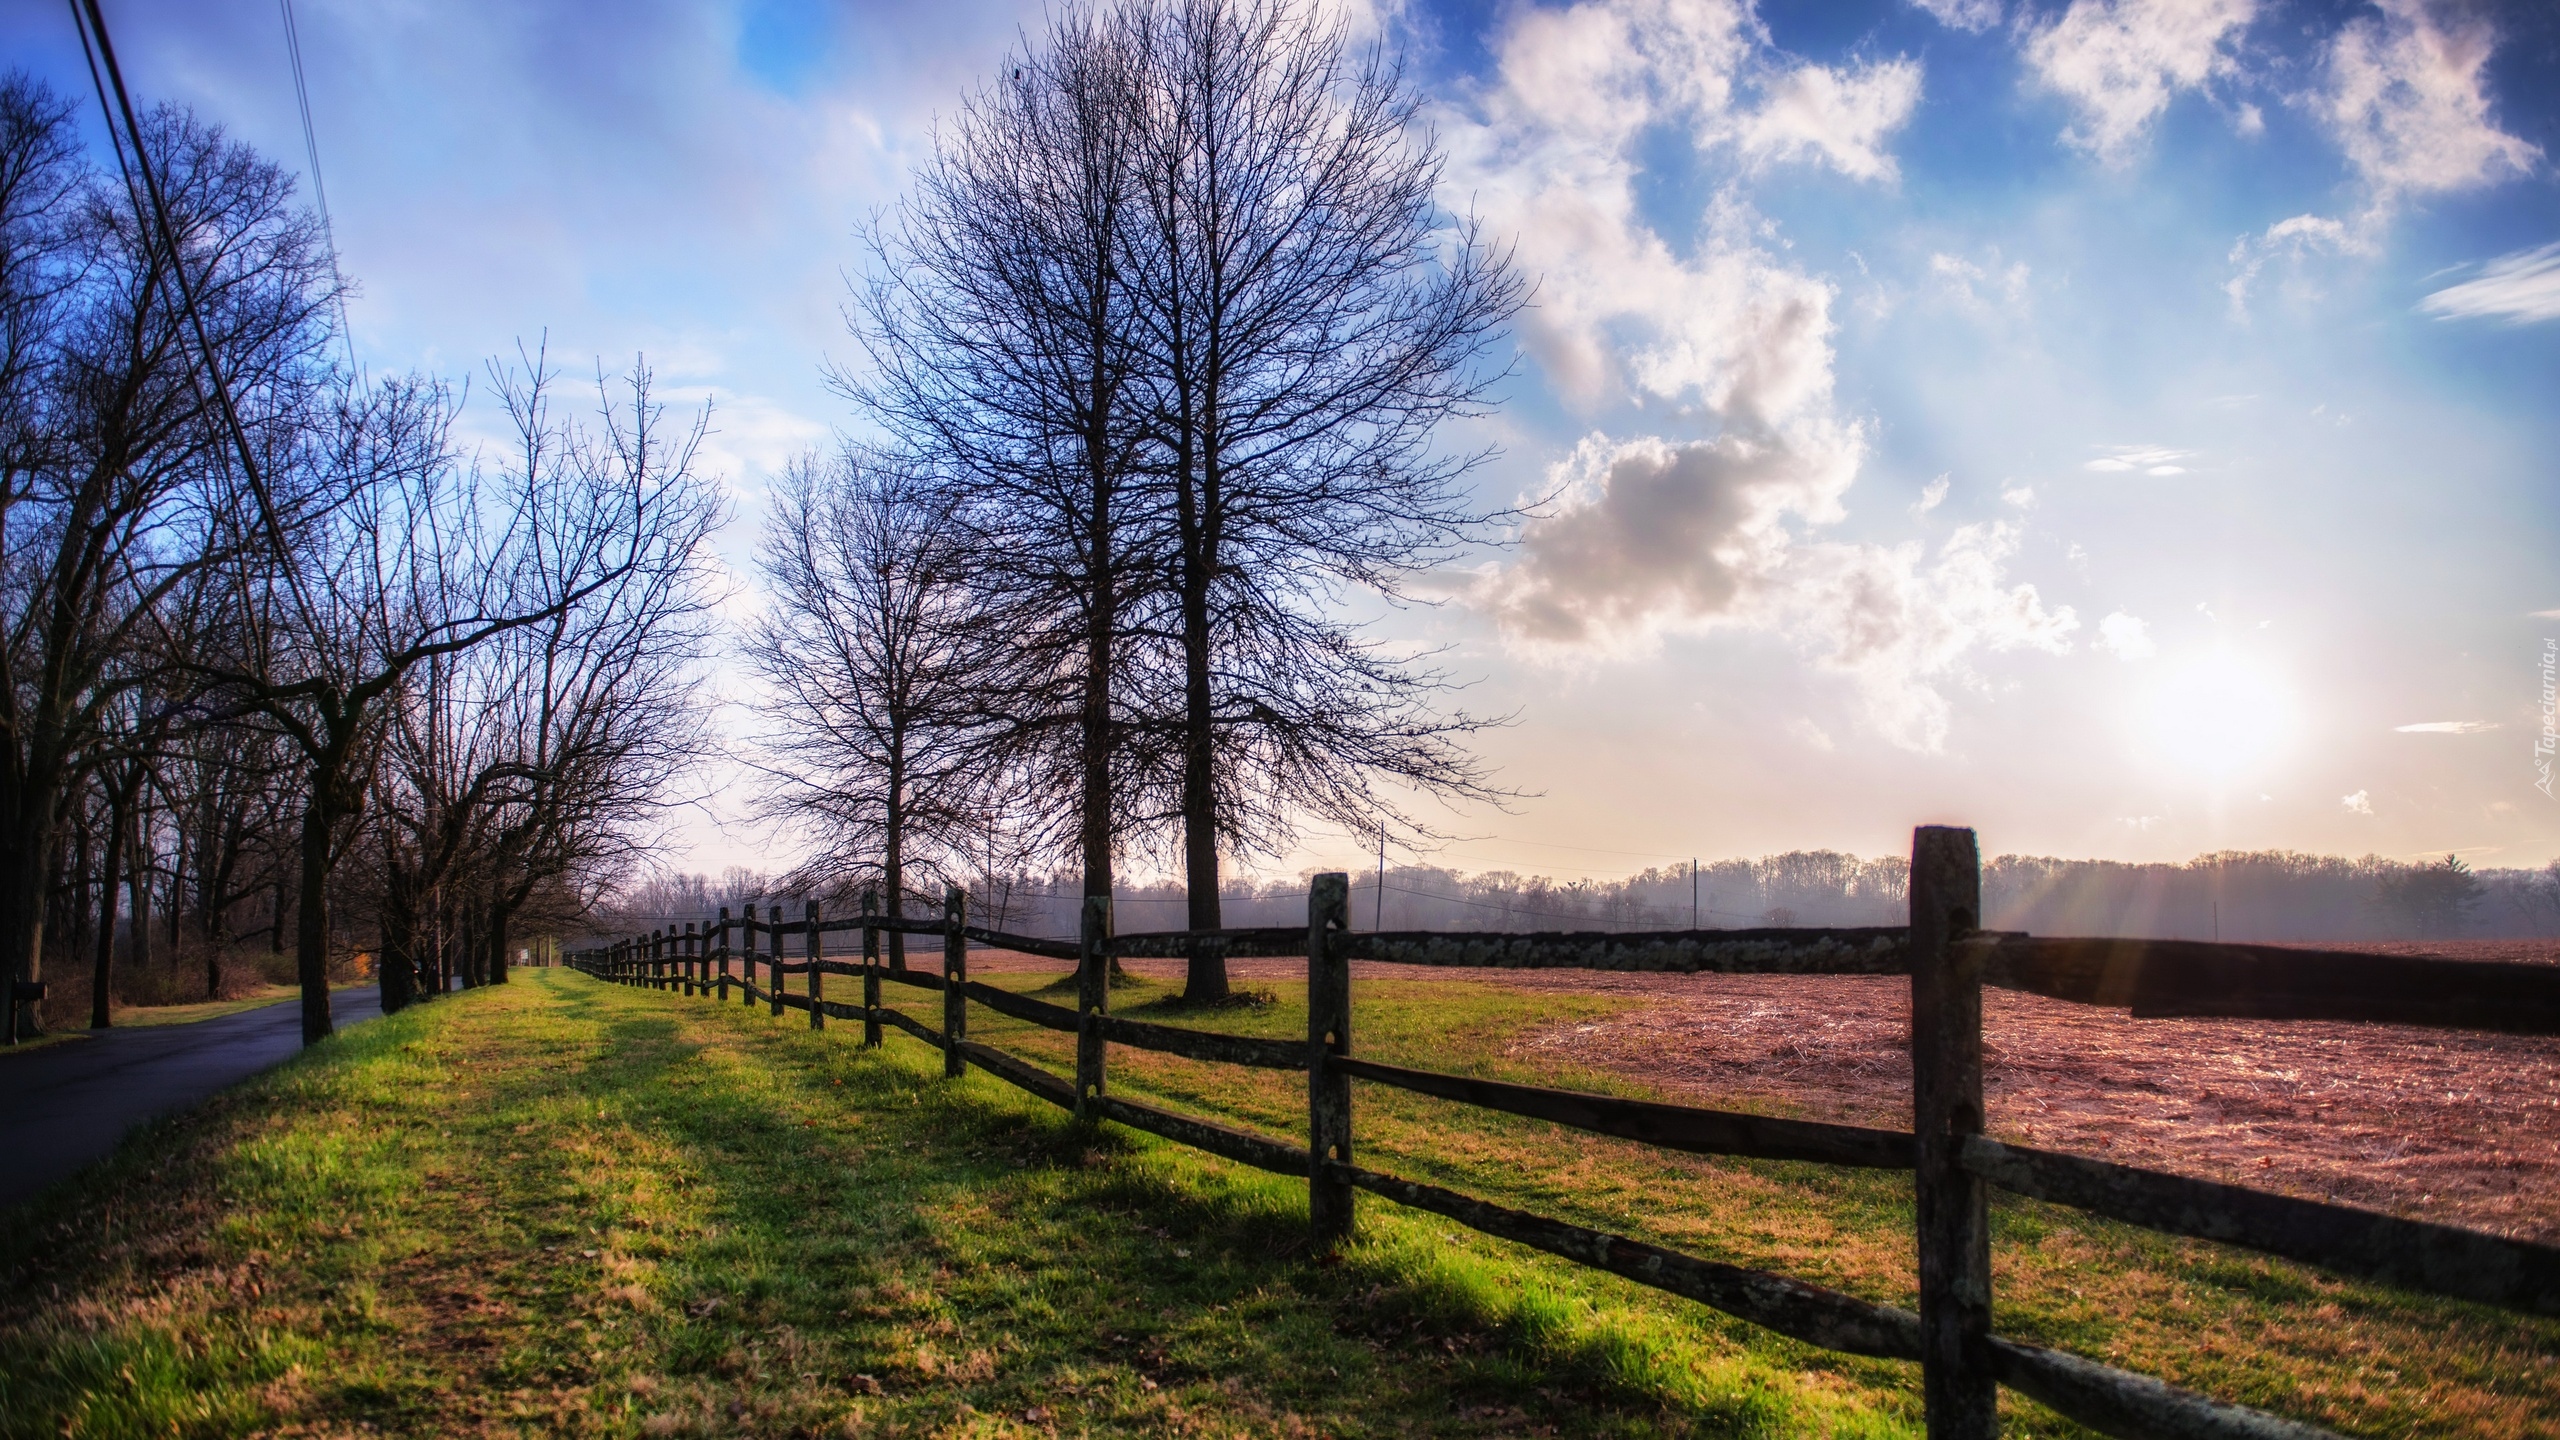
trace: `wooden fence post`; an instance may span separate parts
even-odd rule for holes
[[[959,1047],[966,1037],[966,997],[964,992],[967,976],[966,944],[967,896],[964,888],[947,885],[944,909],[944,988],[943,1027],[945,1039],[944,1073],[947,1079],[958,1079],[966,1074],[966,1064]]]
[[[820,905],[815,898],[805,901],[806,949],[809,966],[807,991],[810,1004],[810,1029],[823,1030],[825,1017],[823,1007],[823,975],[819,968],[823,955],[823,944],[820,927]]]
[[[863,928],[863,1001],[865,1016],[864,1046],[876,1049],[882,1045],[880,957],[880,932],[877,928],[877,891],[867,888],[862,894]]]
[[[702,945],[696,922],[687,920],[684,925],[682,944],[685,993],[690,997],[697,997],[705,992],[701,955]]]
[[[1112,930],[1112,901],[1108,895],[1086,895],[1081,909],[1078,984],[1079,1020],[1076,1077],[1076,1113],[1079,1119],[1092,1120],[1090,1101],[1102,1095],[1105,1087],[1105,1042],[1094,1018],[1108,1012],[1109,942]]]
[[[1981,910],[1976,835],[1969,829],[1928,826],[1915,830],[1908,886],[1911,959],[1911,1040],[1917,1161],[1915,1187],[1924,1409],[1929,1440],[1993,1440],[2000,1427],[1990,1345],[1991,1279],[1986,1182],[1968,1173],[1959,1162],[1962,1146],[1984,1126],[1979,954],[1956,943],[1979,925]]]
[[[1308,980],[1310,1160],[1309,1205],[1311,1233],[1320,1246],[1349,1237],[1354,1220],[1354,1192],[1349,1182],[1331,1175],[1328,1166],[1352,1163],[1351,1080],[1328,1062],[1350,1052],[1350,995],[1348,961],[1342,939],[1348,928],[1348,879],[1345,873],[1323,873],[1312,878],[1308,912]]]
[[[784,960],[782,908],[778,904],[767,907],[771,962],[770,1015],[779,1019],[785,1007],[783,1001],[785,981],[782,968]]]
[[[720,1003],[725,1004],[730,997],[730,940],[731,920],[729,906],[719,906],[717,930],[718,996]]]
[[[757,1002],[754,992],[758,956],[756,930],[757,924],[754,906],[750,903],[742,907],[741,934],[743,986],[742,1004],[752,1009]]]

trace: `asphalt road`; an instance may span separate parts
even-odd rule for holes
[[[152,1118],[188,1106],[288,1058],[301,1049],[299,998],[197,1023],[90,1031],[87,1036],[18,1055],[0,1051],[0,1207],[17,1204],[112,1151],[129,1131]],[[381,1014],[378,988],[336,990],[332,996],[332,1020],[340,1029]]]

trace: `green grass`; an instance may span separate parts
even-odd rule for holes
[[[884,1052],[862,1051],[858,1028],[607,986],[562,971],[518,971],[517,980],[356,1028],[188,1117],[158,1126],[38,1205],[0,1219],[0,1435],[458,1434],[1917,1435],[1913,1367],[1826,1355],[1679,1301],[1362,1197],[1360,1240],[1329,1257],[1304,1246],[1304,1187],[1117,1129],[1090,1130],[984,1076],[944,1083],[936,1053],[893,1033]],[[2021,1204],[1995,1212],[2001,1328],[2361,1434],[2516,1435],[2560,1426],[2560,1326],[2396,1295]],[[1910,1304],[1908,1180],[1797,1165],[1703,1161],[1363,1086],[1357,1124],[1363,1162],[1532,1209]],[[1355,1048],[1381,1058],[1627,1091],[1508,1047],[1533,1022],[1606,1016],[1630,1001],[1446,983],[1362,985]],[[1114,1088],[1282,1134],[1303,1133],[1303,1081],[1114,1049]],[[1302,994],[1282,985],[1272,1007],[1183,1018],[1245,1033],[1303,1034]],[[1063,1067],[1069,1041],[974,1009],[973,1034]],[[2012,1434],[2075,1434],[2037,1406],[2012,1401]],[[1116,997],[1124,1014],[1158,1010],[1164,992],[1141,981]],[[940,998],[891,986],[890,998],[930,1020]]]

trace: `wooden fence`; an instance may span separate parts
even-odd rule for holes
[[[1908,927],[1559,934],[1351,932],[1345,875],[1316,877],[1305,927],[1113,935],[1107,899],[1088,898],[1078,944],[1007,934],[967,924],[965,892],[951,889],[940,921],[862,917],[823,921],[814,902],[793,922],[779,908],[656,932],[572,955],[572,966],[608,981],[805,1012],[813,1029],[832,1018],[862,1022],[868,1046],[894,1026],[940,1049],[950,1078],[973,1065],[1088,1120],[1110,1119],[1264,1170],[1307,1178],[1311,1229],[1321,1243],[1348,1235],[1359,1190],[1696,1301],[1817,1347],[1919,1363],[1928,1433],[1935,1440],[1996,1436],[1996,1387],[2005,1384],[2100,1432],[2119,1437],[2314,1437],[2332,1433],[1992,1332],[1988,1195],[1993,1187],[2165,1233],[2235,1245],[2381,1284],[2544,1316],[2560,1315],[2560,1248],[2001,1142],[1984,1133],[1981,996],[1984,985],[2155,1015],[2344,1020],[2560,1035],[2560,967],[2136,939],[2051,939],[1979,930],[1979,863],[1972,831],[1927,826],[1914,833]],[[1911,977],[1912,1132],[1775,1118],[1484,1080],[1359,1059],[1352,1054],[1350,962],[1358,958],[1420,965]],[[1712,1262],[1362,1167],[1354,1159],[1352,1081],[1365,1081],[1681,1151],[1913,1171],[1919,1287],[1917,1313],[1766,1272]],[[1230,957],[1307,957],[1309,1034],[1305,1045],[1129,1020],[1108,1013],[1108,970],[1114,957],[1181,957],[1212,945]],[[1110,1095],[1105,1080],[1110,1044],[1308,1075],[1309,1135],[1301,1144]],[[1078,1005],[1064,1008],[968,979],[970,942],[1077,962]],[[1078,1038],[1072,1079],[967,1038],[969,1002]],[[943,937],[942,972],[884,967],[879,936],[889,929]],[[884,983],[941,993],[938,1028],[881,1002]],[[859,933],[859,962],[826,958],[826,936]],[[826,998],[828,975],[860,979],[859,1005]]]

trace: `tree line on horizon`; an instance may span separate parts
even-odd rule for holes
[[[2296,943],[2560,937],[2560,865],[2473,869],[2456,857],[2418,862],[2271,850],[2215,852],[2183,862],[2132,862],[2001,854],[1984,862],[1982,877],[1987,928],[2042,934]],[[1654,866],[1622,878],[1560,879],[1499,869],[1472,872],[1417,861],[1351,874],[1354,929],[1472,931],[1738,929],[1773,926],[1897,926],[1907,921],[1907,859],[1821,850],[1704,863]],[[649,930],[798,899],[793,876],[733,867],[722,875],[674,874],[653,876],[606,901],[597,919],[614,932]],[[1072,938],[1081,897],[1074,872],[989,871],[963,877],[974,915],[1015,934]],[[1231,925],[1284,927],[1304,924],[1307,876],[1228,877],[1221,899]],[[1189,899],[1179,879],[1122,880],[1114,903],[1132,931],[1183,929]]]

